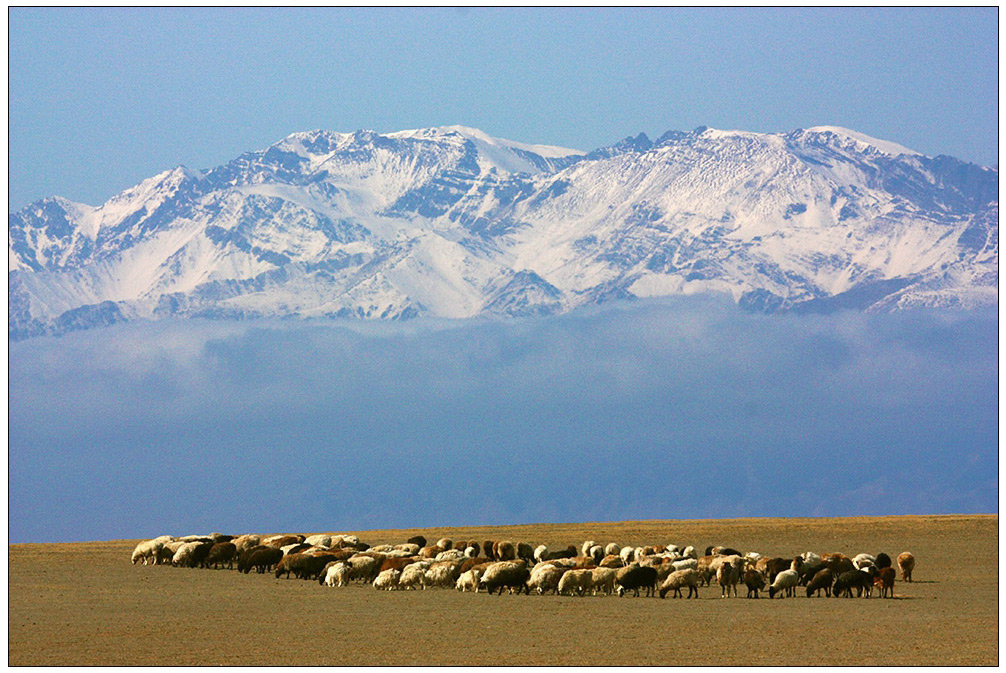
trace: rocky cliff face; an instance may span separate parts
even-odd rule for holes
[[[889,310],[917,306],[973,306],[996,302],[998,273],[998,171],[943,156],[930,157],[844,129],[824,126],[777,135],[698,129],[690,133],[670,132],[652,142],[644,134],[589,153],[505,141],[462,126],[388,133],[296,133],[264,150],[245,154],[225,165],[201,173],[180,167],[151,178],[95,207],[50,197],[9,216],[9,336],[19,338],[132,320],[174,316],[242,318],[259,316],[401,318],[425,315],[461,318],[487,314],[515,316],[551,314],[614,299],[721,291],[751,310]]]

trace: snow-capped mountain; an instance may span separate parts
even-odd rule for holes
[[[389,133],[298,132],[263,150],[244,154],[225,165],[199,172],[180,167],[152,177],[95,208],[56,197],[42,200],[9,217],[9,335],[16,338],[140,318],[169,316],[240,317],[268,316],[394,318],[428,315],[459,318],[488,314],[511,316],[550,314],[609,299],[720,292],[756,310],[828,310],[842,306],[882,311],[913,306],[972,306],[996,302],[998,271],[998,171],[946,157],[926,157],[896,144],[837,127],[818,127],[774,135],[702,128],[666,134],[653,142],[643,134],[588,153],[498,139],[475,129],[456,126]]]

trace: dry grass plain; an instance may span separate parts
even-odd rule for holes
[[[700,665],[998,665],[998,516],[963,516],[657,521],[371,531],[352,531],[371,544],[402,541],[419,532],[428,538],[515,539],[558,548],[587,539],[624,544],[674,543],[699,547],[722,544],[786,557],[808,550],[849,554],[911,551],[917,557],[916,583],[896,582],[896,599],[767,599],[719,598],[719,589],[703,588],[697,601],[649,598],[525,596],[473,594],[441,589],[415,592],[378,592],[365,585],[329,589],[316,583],[229,571],[130,565],[129,558],[136,541],[9,545],[9,665]]]

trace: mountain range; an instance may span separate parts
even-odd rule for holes
[[[419,316],[455,317],[548,315],[612,300],[714,292],[727,295],[746,309],[766,312],[856,310],[887,311],[916,307],[975,307],[998,302],[998,170],[946,156],[932,157],[840,127],[824,126],[773,134],[699,128],[690,132],[670,131],[653,141],[644,134],[589,152],[498,139],[472,128],[452,126],[389,133],[312,131],[293,134],[263,150],[245,153],[224,165],[201,171],[178,167],[147,179],[96,207],[48,197],[9,215],[9,338],[18,339],[133,320],[169,317],[239,318],[266,317],[401,319]]]

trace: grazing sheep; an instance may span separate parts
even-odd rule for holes
[[[463,551],[458,549],[451,549],[438,553],[434,560],[438,562],[452,560],[460,560],[466,558],[466,557]]]
[[[497,560],[494,554],[495,542],[491,540],[486,540],[483,544],[482,548],[484,555],[494,561]]]
[[[697,559],[689,557],[674,561],[671,564],[675,571],[689,569],[697,569],[698,563]]]
[[[459,559],[454,561],[448,561],[436,562],[429,567],[426,571],[424,582],[424,587],[429,586],[449,587],[454,585],[460,573],[461,563]]]
[[[682,556],[691,558],[698,559],[698,555],[697,551],[694,546],[689,545],[681,552]]]
[[[546,545],[542,544],[535,548],[533,555],[534,560],[536,563],[540,563],[546,560],[548,553],[548,549]]]
[[[717,572],[717,581],[721,588],[721,598],[728,597],[732,588],[735,598],[737,594],[737,585],[739,578],[738,568],[730,560],[726,560],[719,565]]]
[[[206,568],[211,566],[215,569],[219,566],[226,564],[229,570],[234,568],[234,560],[237,554],[237,548],[234,543],[229,542],[221,542],[214,544],[210,550],[205,562]]]
[[[335,561],[326,565],[322,573],[320,574],[319,583],[325,586],[336,586],[343,587],[348,586],[350,579],[350,575],[351,567],[344,561]]]
[[[852,559],[853,564],[856,569],[861,569],[869,565],[876,567],[876,557],[866,553],[860,553]]]
[[[620,546],[617,544],[612,542],[605,546],[604,551],[605,556],[617,556],[621,550]]]
[[[350,567],[350,580],[360,580],[366,583],[372,583],[380,571],[380,567],[383,561],[371,556],[358,554],[353,556],[346,561]]]
[[[696,567],[699,577],[700,584],[704,586],[709,584],[715,575],[715,570],[710,567],[713,561],[717,557],[710,555],[705,555],[696,559]]]
[[[617,555],[606,555],[598,564],[599,567],[608,568],[618,568],[624,566],[622,559]]]
[[[591,570],[592,576],[592,592],[595,596],[602,591],[609,596],[615,591],[616,569],[600,567]]]
[[[261,545],[252,548],[248,550],[240,556],[237,565],[238,571],[247,574],[253,569],[260,573],[266,572],[277,564],[283,557],[281,550],[277,548]]]
[[[438,555],[446,550],[443,548],[436,545],[423,547],[420,551],[419,554],[420,558],[433,559]]]
[[[571,597],[574,592],[580,596],[591,590],[593,585],[592,578],[592,570],[582,570],[570,570],[561,576],[556,592],[560,595],[565,595],[568,593]]]
[[[531,570],[527,584],[529,590],[535,590],[540,596],[549,591],[554,593],[558,590],[559,582],[562,576],[569,570],[547,561],[538,564]]]
[[[393,550],[397,551],[402,552],[410,556],[417,556],[421,548],[420,546],[414,543],[404,543],[404,544],[393,545]]]
[[[619,556],[622,561],[623,566],[627,566],[634,562],[635,558],[635,547],[629,546],[625,546],[620,551]]]
[[[422,563],[417,562],[409,565],[404,568],[399,579],[399,586],[403,589],[414,589],[418,586],[424,588],[426,566]]]
[[[495,543],[493,551],[494,551],[493,557],[498,561],[511,561],[517,559],[516,546],[512,541],[500,541]]]
[[[874,580],[874,584],[880,591],[881,598],[887,597],[894,598],[893,592],[896,575],[896,573],[892,567],[887,567],[880,570]]]
[[[417,550],[423,547],[427,546],[427,541],[425,537],[420,535],[409,538],[406,544],[415,545]]]
[[[596,545],[590,549],[588,556],[592,557],[596,565],[605,557],[604,549],[600,545]]]
[[[154,539],[141,542],[135,547],[131,557],[131,563],[134,565],[141,561],[143,565],[147,565],[149,560],[151,564],[156,563],[159,551],[164,547],[164,541],[159,539]]]
[[[580,555],[585,556],[589,555],[590,549],[597,545],[596,541],[588,540],[583,542],[580,548]]]
[[[832,590],[832,597],[852,597],[852,590],[856,588],[856,593],[857,597],[862,597],[864,591],[872,587],[872,578],[869,573],[859,570],[851,570],[838,575],[834,583]]]
[[[238,555],[239,555],[252,548],[260,545],[261,536],[247,534],[249,535],[241,535],[231,541],[236,547]]]
[[[497,561],[488,566],[480,578],[480,584],[485,587],[490,594],[498,587],[500,596],[505,586],[512,591],[516,590],[518,594],[522,591],[528,592],[527,582],[530,577],[530,572],[524,563],[520,561]]]
[[[451,539],[446,537],[438,540],[436,546],[441,548],[443,550],[448,550],[452,549],[453,543]]]
[[[831,570],[824,568],[815,573],[807,584],[806,589],[806,594],[809,599],[816,593],[823,590],[824,596],[831,597],[831,591],[834,580],[834,576]]]
[[[618,570],[616,576],[617,593],[621,598],[627,591],[632,590],[634,596],[638,597],[640,588],[647,588],[646,596],[653,596],[656,592],[656,583],[657,571],[654,567],[641,566],[635,563],[627,567]]]
[[[790,569],[786,569],[777,574],[769,589],[770,598],[774,598],[775,593],[785,593],[785,596],[793,596],[799,579],[799,574],[794,570]]]
[[[154,563],[159,565],[164,564],[170,564],[173,557],[174,553],[168,544],[164,544],[158,551]]]
[[[765,586],[765,580],[763,575],[752,567],[744,571],[743,577],[743,581],[747,589],[747,593],[746,597],[755,599],[759,598],[759,591],[763,590]]]
[[[274,576],[278,579],[284,572],[288,580],[291,573],[298,579],[316,579],[329,563],[335,560],[331,554],[316,554],[294,553],[283,557],[276,565]]]
[[[551,560],[571,558],[575,558],[577,555],[577,551],[574,545],[569,545],[566,549],[557,551],[549,552],[544,560]]]
[[[900,554],[897,558],[897,563],[902,575],[902,581],[908,582],[912,582],[912,575],[915,565],[915,558],[911,553],[906,551]]]
[[[892,567],[893,564],[890,556],[883,552],[876,555],[876,560],[875,564],[878,569]]]
[[[401,571],[394,569],[389,569],[379,573],[373,583],[374,588],[378,590],[386,590],[391,591],[399,588],[399,579],[401,575]]]
[[[698,598],[699,573],[693,568],[687,568],[689,569],[677,570],[668,575],[661,585],[659,592],[660,598],[663,599],[668,591],[673,591],[672,597],[677,598],[682,597],[682,588],[688,587],[688,594],[687,598]]]
[[[171,562],[174,567],[194,567],[193,555],[196,549],[203,543],[197,542],[183,542],[174,555]]]
[[[455,588],[462,592],[470,591],[478,593],[478,589],[480,572],[478,569],[470,569],[459,576],[455,584]]]
[[[324,547],[328,548],[332,546],[332,536],[325,534],[316,534],[307,537],[304,542],[310,545]]]
[[[844,555],[839,553],[826,553],[821,556],[821,562],[832,571],[835,576],[837,577],[846,572],[857,570],[851,559]]]
[[[385,570],[394,569],[401,571],[407,566],[414,562],[414,557],[391,557],[383,560],[379,569],[379,572],[384,572]]]

